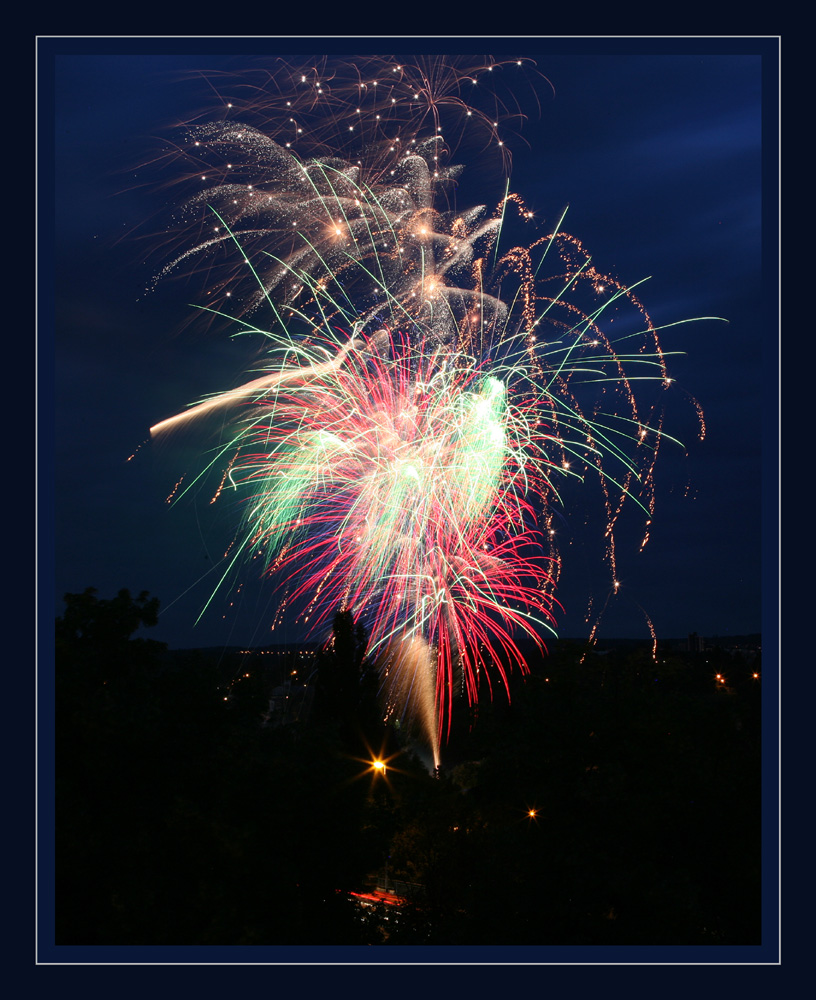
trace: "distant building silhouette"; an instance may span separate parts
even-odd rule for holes
[[[704,638],[699,636],[696,632],[693,632],[688,635],[687,642],[687,652],[704,652],[706,648]]]

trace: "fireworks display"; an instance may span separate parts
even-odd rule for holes
[[[368,654],[379,666],[387,709],[421,718],[434,747],[449,725],[453,700],[461,693],[472,703],[526,665],[522,645],[556,633],[561,560],[553,521],[564,483],[595,480],[606,515],[605,550],[613,593],[616,585],[615,529],[625,505],[640,511],[645,545],[654,505],[653,471],[663,432],[661,396],[671,382],[654,326],[633,289],[598,271],[580,242],[561,229],[563,218],[538,230],[521,197],[503,183],[487,206],[458,206],[459,156],[511,166],[507,139],[524,117],[511,95],[535,95],[534,69],[526,60],[363,59],[295,70],[283,64],[231,87],[236,96],[208,120],[190,125],[168,155],[185,190],[171,227],[169,261],[159,276],[202,275],[202,310],[263,345],[250,378],[153,426],[153,436],[218,414],[220,439],[200,471],[176,496],[216,476],[216,495],[234,494],[241,503],[242,528],[225,558],[220,586],[228,586],[247,564],[260,568],[280,596],[277,617],[292,606],[321,638],[338,609],[349,610],[369,633]]]

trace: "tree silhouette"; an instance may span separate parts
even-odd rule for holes
[[[159,600],[144,590],[134,599],[127,588],[120,590],[115,598],[108,600],[98,598],[96,589],[90,586],[81,594],[64,594],[65,612],[55,623],[55,643],[58,697],[72,687],[83,694],[100,686],[121,680],[136,668],[143,669],[146,661],[154,662],[157,656],[166,649],[166,644],[133,635],[141,627],[154,627],[158,620]]]
[[[151,598],[146,590],[133,599],[128,589],[122,589],[112,600],[101,600],[96,597],[97,590],[90,586],[81,594],[64,594],[66,608],[63,616],[56,621],[56,638],[63,642],[80,641],[109,644],[126,642],[140,626],[151,627],[157,625],[159,602],[158,598]]]
[[[333,635],[330,645],[319,658],[316,709],[318,719],[324,722],[336,720],[346,731],[357,727],[361,695],[361,682],[368,637],[363,624],[355,623],[352,613],[346,609],[335,613],[333,624]]]

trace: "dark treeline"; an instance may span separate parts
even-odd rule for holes
[[[347,616],[337,615],[333,643],[318,659],[310,708],[284,724],[270,723],[268,687],[257,671],[225,683],[222,661],[204,652],[168,653],[160,643],[133,637],[138,628],[156,623],[157,602],[146,594],[99,600],[93,590],[67,596],[65,613],[57,623],[57,719],[56,940],[58,944],[452,944],[760,944],[760,666],[723,651],[652,656],[648,650],[619,650],[603,656],[563,643],[511,684],[511,703],[502,690],[473,710],[460,703],[440,774],[432,776],[376,710],[376,677],[365,660],[365,633]],[[397,916],[391,907],[360,909],[353,896],[374,872],[414,888]],[[390,759],[384,776],[369,767],[376,754]]]

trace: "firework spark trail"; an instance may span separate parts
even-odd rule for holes
[[[270,393],[277,390],[288,382],[303,378],[303,371],[297,368],[293,369],[284,369],[275,373],[255,379],[234,389],[214,396],[154,425],[150,429],[151,435],[155,436],[219,409],[224,409],[241,402],[245,402],[248,398],[263,399]],[[342,365],[346,354],[350,348],[350,346],[338,350],[336,356],[329,361],[321,363],[316,362],[312,367],[311,374],[316,377],[337,369]]]
[[[289,375],[273,397],[257,402],[240,433],[244,456],[229,472],[234,485],[245,494],[246,553],[261,551],[266,568],[288,577],[293,600],[322,595],[315,623],[325,621],[337,605],[345,604],[362,614],[369,628],[371,655],[382,656],[391,644],[406,637],[420,637],[438,652],[441,679],[437,699],[449,712],[458,673],[475,696],[479,670],[489,665],[479,649],[492,635],[521,668],[524,662],[510,634],[509,624],[522,627],[534,638],[553,623],[548,561],[523,554],[541,549],[529,492],[544,488],[545,463],[528,458],[526,444],[532,433],[523,410],[508,408],[504,383],[471,360],[389,337],[346,350],[345,364],[314,366],[305,355],[300,381]],[[516,482],[524,477],[525,495],[518,494]]]
[[[324,626],[339,606],[350,609],[367,627],[387,699],[415,706],[435,750],[460,685],[471,703],[496,672],[507,690],[507,668],[527,669],[517,638],[520,632],[541,644],[543,632],[554,630],[555,586],[560,570],[549,515],[563,477],[598,476],[607,510],[608,565],[615,572],[614,528],[625,501],[632,499],[652,518],[654,461],[663,433],[661,413],[653,402],[644,411],[636,390],[645,381],[667,386],[666,358],[649,317],[632,289],[597,271],[580,243],[559,228],[529,244],[499,251],[505,226],[532,215],[509,189],[492,213],[483,206],[461,211],[438,207],[462,168],[449,165],[449,111],[462,124],[475,119],[504,158],[508,154],[495,121],[461,97],[462,88],[503,68],[490,59],[478,71],[422,59],[412,66],[373,61],[301,72],[290,95],[266,81],[243,111],[264,119],[265,129],[230,120],[191,127],[177,154],[187,156],[204,187],[185,202],[180,218],[183,241],[163,275],[207,265],[206,312],[223,317],[229,300],[247,316],[267,306],[275,318],[272,332],[243,319],[243,332],[263,336],[266,348],[260,376],[153,426],[154,436],[221,409],[237,415],[231,437],[210,462],[244,499],[244,534],[229,556],[222,583],[243,559],[258,559],[286,585],[289,601],[307,601],[312,627]],[[620,354],[602,327],[606,313],[626,306],[638,324],[626,336],[628,350]],[[346,128],[356,143],[353,154],[337,137]],[[435,708],[429,715],[427,686],[432,673]]]

